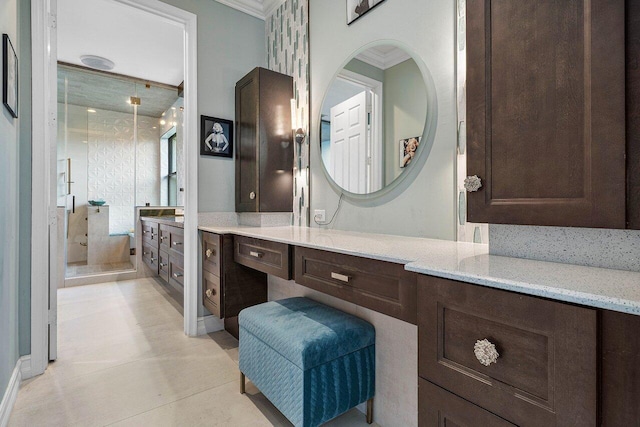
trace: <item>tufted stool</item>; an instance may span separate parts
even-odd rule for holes
[[[244,393],[245,374],[267,398],[296,426],[317,426],[338,416],[361,403],[367,401],[367,422],[372,423],[373,400],[375,385],[375,331],[373,326],[366,321],[306,298],[292,298],[265,303],[245,309],[239,313],[239,365],[241,373],[241,393]]]

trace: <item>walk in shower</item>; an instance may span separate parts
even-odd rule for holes
[[[182,100],[177,87],[137,80],[133,78],[105,73],[67,64],[58,64],[58,193],[59,218],[64,221],[64,254],[65,275],[66,279],[109,273],[135,270],[135,206],[167,206],[171,201],[175,206],[178,182],[169,162],[182,154]]]

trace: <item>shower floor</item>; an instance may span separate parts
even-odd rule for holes
[[[66,271],[66,278],[77,277],[110,272],[133,270],[134,268],[131,262],[110,263],[89,265],[85,262],[78,262],[74,263],[68,263]]]

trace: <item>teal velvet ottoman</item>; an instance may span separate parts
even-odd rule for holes
[[[372,401],[375,390],[375,331],[373,326],[366,321],[306,298],[292,298],[265,303],[242,310],[239,315],[239,366],[241,373],[241,393],[244,393],[245,376],[296,426],[317,426],[338,416],[363,402],[367,401],[367,422],[372,423]]]

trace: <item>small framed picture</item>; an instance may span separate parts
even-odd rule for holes
[[[416,153],[420,143],[421,137],[415,137],[404,139],[399,141],[400,161],[400,168],[405,168],[410,164],[414,157]]]
[[[349,25],[367,13],[385,0],[346,0],[347,12],[347,24]]]
[[[233,158],[233,131],[234,125],[233,121],[229,120],[205,116],[201,116],[201,141],[200,154],[203,155]]]
[[[7,34],[3,34],[2,38],[3,50],[3,69],[2,73],[3,77],[3,103],[5,107],[14,118],[18,118],[18,59],[12,44]]]

